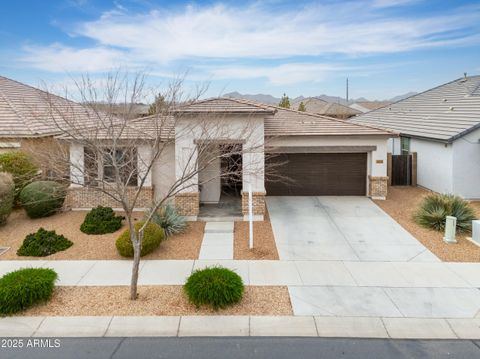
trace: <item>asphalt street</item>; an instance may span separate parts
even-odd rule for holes
[[[480,341],[460,340],[413,340],[329,338],[254,337],[190,338],[56,338],[51,338],[33,342],[33,338],[16,338],[23,343],[17,342],[17,348],[7,347],[14,345],[14,341],[8,342],[1,338],[0,359],[16,358],[55,359],[77,358],[82,359],[94,358],[137,359],[145,358],[184,359],[190,358],[231,359],[264,358],[268,359],[357,358],[381,359],[392,358],[480,358]]]

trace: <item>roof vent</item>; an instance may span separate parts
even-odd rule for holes
[[[453,105],[452,107],[451,105],[449,108],[450,111],[453,111],[454,109]]]
[[[445,98],[444,97],[443,102],[447,102],[447,99]]]

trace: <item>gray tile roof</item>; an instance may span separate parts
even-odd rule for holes
[[[58,96],[53,95],[35,88],[4,77],[0,76],[0,137],[36,137],[54,135],[59,133],[59,126],[65,126],[68,121],[73,125],[90,126],[94,125],[98,116],[86,107]]]
[[[273,110],[264,104],[249,102],[249,101],[233,98],[213,98],[205,100],[197,101],[193,103],[178,107],[175,112],[178,112],[188,114],[210,113],[253,114],[269,114],[273,113]]]
[[[362,113],[357,110],[341,104],[330,102],[315,97],[311,97],[302,100],[294,102],[291,107],[294,109],[298,109],[299,103],[303,102],[305,106],[307,112],[313,113],[326,116],[343,117],[350,117]]]
[[[264,123],[266,136],[284,136],[301,135],[306,136],[310,135],[331,136],[354,135],[384,135],[397,136],[391,131],[380,129],[374,126],[364,125],[320,115],[272,106],[269,106],[277,110],[273,117],[267,117]]]
[[[372,111],[350,119],[352,122],[371,125],[396,131],[407,136],[432,139],[441,141],[450,142],[480,127],[480,76],[471,76],[465,78],[461,78],[402,100],[380,109]]]

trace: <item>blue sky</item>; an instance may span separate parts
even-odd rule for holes
[[[343,1],[202,1],[186,2],[143,0],[73,0],[59,1],[17,0],[3,2],[0,6],[0,74],[33,85],[44,83],[53,86],[68,86],[72,79],[86,73],[100,77],[107,71],[120,67],[133,71],[147,71],[151,86],[168,82],[171,77],[188,71],[189,85],[202,80],[210,82],[208,97],[236,90],[245,93],[267,93],[278,96],[285,92],[291,97],[325,94],[343,96],[346,76],[350,79],[350,96],[383,99],[407,92],[424,90],[459,77],[465,72],[472,74],[480,74],[480,3],[476,1],[369,0]]]

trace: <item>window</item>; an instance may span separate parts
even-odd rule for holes
[[[103,156],[103,179],[108,182],[115,182],[116,173],[118,173],[123,184],[131,186],[137,186],[137,152],[135,148],[118,148],[116,149],[105,149]]]
[[[84,147],[84,173],[85,171],[84,181],[85,185],[94,186],[98,184],[98,179],[99,161],[98,154],[90,149]]]
[[[401,137],[400,140],[401,153],[402,155],[409,154],[410,152],[410,138],[405,137]]]

